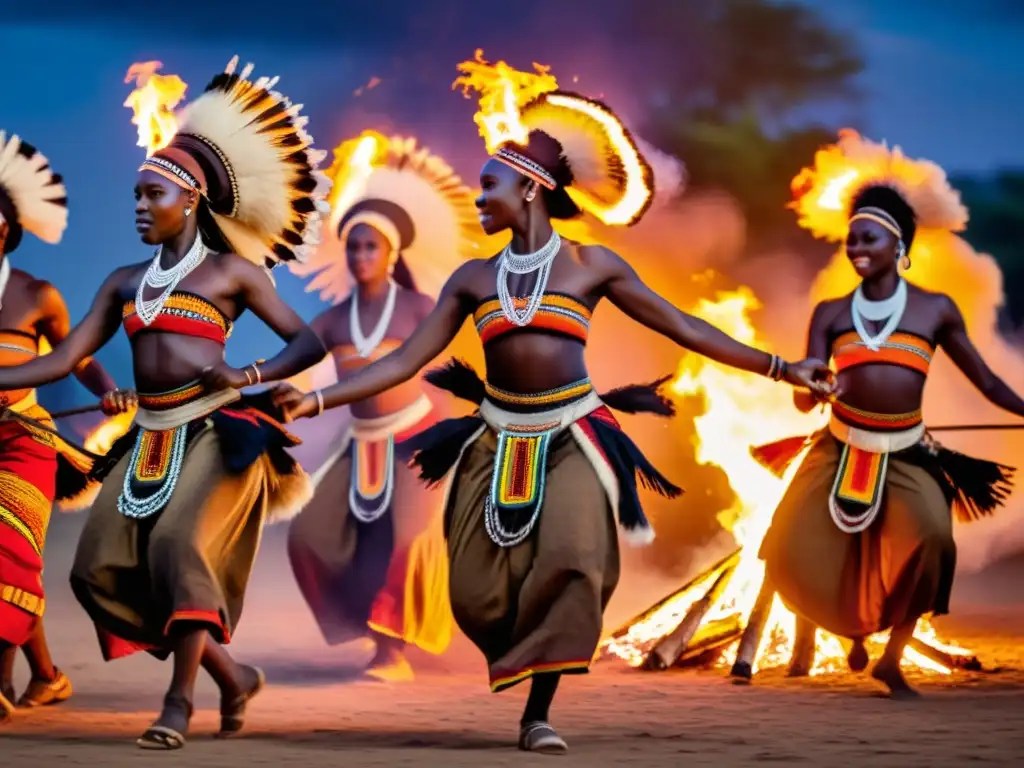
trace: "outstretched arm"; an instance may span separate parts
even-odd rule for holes
[[[594,266],[607,275],[606,292],[611,302],[634,320],[672,340],[682,347],[734,368],[769,376],[773,361],[773,355],[739,342],[705,321],[681,311],[653,291],[640,279],[635,270],[620,257],[604,248],[588,248],[588,255]],[[811,363],[785,364],[782,369],[785,380],[793,385],[826,387],[824,380],[812,382],[813,377],[823,377],[828,370],[824,363]]]
[[[238,301],[245,308],[250,310],[286,343],[285,348],[269,360],[251,364],[240,370],[222,363],[204,370],[202,380],[207,389],[235,388],[240,389],[253,384],[277,381],[296,375],[322,360],[327,353],[319,337],[279,295],[273,282],[263,269],[240,257],[229,262],[238,286]]]
[[[948,297],[943,297],[946,303],[943,313],[943,323],[937,336],[937,341],[956,365],[979,391],[993,404],[1018,416],[1024,416],[1024,400],[1011,389],[1006,383],[991,370],[982,358],[968,335],[963,317],[955,302]]]
[[[81,323],[72,329],[50,353],[22,365],[0,368],[0,390],[7,390],[33,388],[64,378],[90,357],[110,339],[119,327],[121,316],[121,302],[118,295],[118,287],[123,280],[126,268],[122,268],[111,274],[100,288],[88,313]]]
[[[834,302],[824,302],[817,305],[813,311],[808,332],[806,358],[826,361],[830,358],[828,330],[832,318]],[[793,394],[795,407],[800,411],[806,413],[811,411],[826,398],[811,390],[796,389]]]
[[[469,313],[469,296],[464,287],[466,272],[474,266],[471,262],[459,268],[446,283],[434,307],[405,342],[391,353],[320,392],[324,408],[332,408],[370,397],[409,380],[441,353],[455,337]],[[287,400],[284,404],[291,418],[313,415],[319,411],[319,403],[315,392],[294,403]]]
[[[69,314],[64,299],[58,290],[51,283],[42,283],[39,292],[39,303],[43,314],[37,325],[39,331],[47,340],[52,348],[56,348],[65,341],[71,330]],[[92,356],[85,356],[73,369],[73,374],[91,393],[100,398],[115,390],[116,384],[112,378]]]

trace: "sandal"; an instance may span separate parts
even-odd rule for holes
[[[256,667],[249,667],[256,675],[255,685],[248,691],[238,696],[229,702],[221,702],[221,720],[220,729],[216,736],[218,738],[227,738],[237,735],[244,726],[246,708],[250,700],[256,696],[265,686],[265,676],[263,671]]]
[[[52,681],[38,680],[31,680],[25,692],[17,702],[17,708],[32,708],[60,703],[70,698],[73,692],[70,681],[65,674],[58,669],[55,669],[56,675]]]
[[[568,750],[567,745],[548,722],[533,722],[521,726],[518,748],[523,751],[528,751],[546,754],[565,754]]]
[[[136,741],[137,746],[143,749],[168,751],[180,749],[185,746],[186,740],[184,733],[168,726],[162,725],[157,722],[146,730]],[[193,713],[193,707],[190,701],[176,697],[171,699],[165,699],[164,706],[166,710],[167,703],[184,705],[186,716],[186,730]]]

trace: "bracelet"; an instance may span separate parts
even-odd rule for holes
[[[324,413],[325,405],[323,395],[321,390],[317,389],[314,393],[317,403],[318,408],[317,413],[318,417]]]
[[[263,359],[259,359],[245,368],[245,372],[250,385],[258,384],[262,382],[262,375],[257,365],[266,362]],[[248,370],[251,366],[255,377],[255,382],[249,375]]]
[[[254,384],[253,380],[249,373],[248,366],[247,367],[243,369],[243,374],[244,373],[247,379],[248,385],[251,386]]]
[[[780,356],[773,354],[771,356],[769,368],[767,374],[768,377],[775,381],[783,380],[786,376],[788,372],[788,365]]]

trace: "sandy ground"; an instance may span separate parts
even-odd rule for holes
[[[884,700],[867,678],[847,676],[789,682],[776,674],[761,675],[753,687],[732,686],[720,672],[641,673],[614,662],[600,662],[589,676],[566,679],[552,717],[572,748],[563,758],[524,755],[515,750],[516,727],[525,689],[492,696],[487,690],[482,660],[461,636],[444,657],[410,656],[420,671],[416,682],[386,685],[359,679],[367,648],[325,649],[295,588],[283,552],[282,531],[268,532],[241,627],[232,648],[240,660],[264,666],[270,685],[252,704],[246,734],[228,743],[213,739],[217,703],[213,685],[201,679],[191,738],[184,751],[169,754],[141,752],[133,741],[155,715],[170,670],[148,656],[105,664],[100,660],[91,629],[65,583],[79,520],[62,516],[55,521],[50,541],[47,577],[50,598],[47,625],[56,661],[71,677],[77,693],[67,704],[22,715],[0,730],[0,763],[5,766],[81,765],[118,767],[156,764],[170,766],[353,765],[492,766],[559,763],[567,765],[750,765],[767,762],[808,765],[920,766],[1013,765],[1024,752],[1024,685],[1024,602],[1015,594],[1023,571],[1018,563],[960,579],[952,619],[940,623],[943,634],[975,649],[986,665],[1002,671],[917,679],[925,698],[913,704]],[[666,584],[634,575],[625,579],[608,618],[612,626],[666,591]],[[25,670],[18,668],[18,686],[25,684]]]

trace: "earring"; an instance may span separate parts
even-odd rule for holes
[[[910,259],[907,253],[906,246],[901,239],[898,244],[897,253],[897,264],[905,270],[909,269],[911,265]]]
[[[536,184],[532,184],[525,197],[526,202],[531,202],[535,199],[537,192],[537,188]]]
[[[186,207],[184,211],[184,215],[187,217],[191,216],[192,209],[191,207]]]

